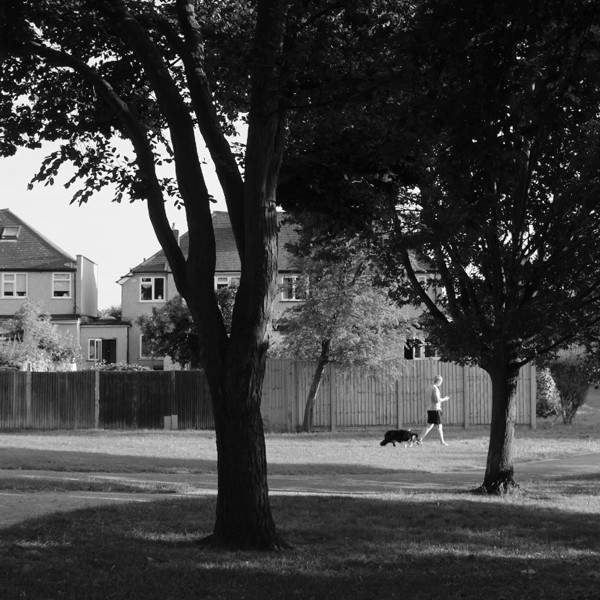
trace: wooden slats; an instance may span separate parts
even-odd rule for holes
[[[0,371],[0,429],[67,429],[96,427],[110,429],[161,429],[166,426],[181,429],[210,429],[214,427],[211,401],[206,378],[202,372],[99,372],[55,373]],[[330,364],[326,367],[314,410],[313,426],[317,429],[357,429],[422,426],[427,405],[425,390],[437,373],[444,378],[442,393],[452,399],[444,405],[444,424],[466,426],[489,425],[491,417],[491,386],[488,374],[476,367],[465,367],[432,359],[403,361],[400,378],[375,377],[358,369],[346,370]],[[316,365],[309,361],[268,360],[261,407],[266,432],[294,432],[301,428],[306,400]],[[535,368],[529,366],[522,369],[517,390],[517,423],[535,426]]]

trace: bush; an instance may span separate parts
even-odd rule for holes
[[[558,359],[550,364],[550,370],[557,387],[560,397],[562,415],[564,424],[571,424],[580,406],[584,404],[586,396],[590,383],[595,377],[596,368],[592,360],[586,355],[575,355]]]
[[[123,362],[115,363],[109,363],[101,362],[94,365],[91,370],[106,371],[130,372],[147,371],[152,371],[149,367],[136,364],[131,364]]]
[[[555,382],[549,368],[546,367],[542,368],[538,368],[536,372],[536,387],[537,391],[536,408],[536,414],[538,418],[556,417],[561,414],[561,407],[560,396]]]

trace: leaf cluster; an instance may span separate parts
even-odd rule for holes
[[[282,355],[302,359],[313,360],[319,358],[345,366],[362,366],[380,368],[403,356],[405,340],[410,331],[410,326],[399,309],[389,298],[386,289],[374,285],[374,270],[365,255],[358,248],[346,248],[346,253],[339,248],[336,256],[321,257],[309,256],[298,259],[302,275],[297,286],[303,297],[302,304],[286,311],[278,321],[278,328],[285,333],[280,351]],[[327,347],[327,356],[321,357],[323,347]]]
[[[78,342],[70,335],[61,332],[56,325],[52,323],[49,315],[37,304],[26,301],[13,317],[3,324],[4,336],[0,344],[0,362],[20,367],[27,362],[31,363],[36,370],[61,370],[66,365],[81,359],[81,352]]]

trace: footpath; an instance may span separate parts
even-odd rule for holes
[[[5,528],[23,521],[59,511],[68,511],[104,505],[131,502],[150,502],[167,498],[217,494],[217,474],[106,473],[11,470],[0,470],[0,479],[15,482],[14,492],[10,485],[0,489],[0,528]],[[272,495],[304,495],[353,496],[405,492],[405,493],[452,492],[471,489],[482,483],[484,473],[482,469],[437,473],[401,471],[381,474],[269,475],[269,488]],[[600,454],[589,454],[566,458],[517,464],[515,468],[519,482],[538,480],[591,478],[598,480],[600,492]],[[96,483],[103,483],[136,488],[136,492],[103,492],[87,491],[84,487]],[[57,491],[27,491],[27,485],[44,481],[44,487],[51,490],[53,485],[64,488],[66,484],[76,489]],[[137,491],[146,486],[170,491],[167,493],[146,493]],[[23,491],[19,489],[19,482],[23,483]]]

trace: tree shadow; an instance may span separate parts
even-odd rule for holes
[[[114,506],[49,515],[4,530],[0,550],[0,570],[3,576],[3,599],[30,598],[104,599],[111,598],[158,600],[197,598],[262,600],[272,598],[371,600],[375,598],[526,598],[530,599],[597,598],[600,526],[597,514],[578,513],[498,500],[477,501],[466,496],[430,496],[393,498],[273,497],[272,502],[275,519],[285,539],[295,547],[294,551],[274,553],[220,552],[201,546],[198,542],[212,530],[215,506],[214,498],[199,498]]]

